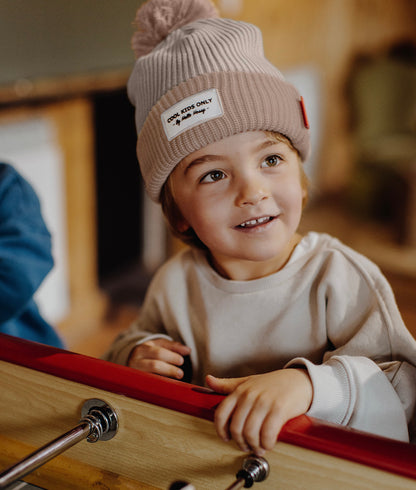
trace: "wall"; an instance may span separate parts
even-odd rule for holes
[[[218,0],[218,4],[224,14],[256,24],[262,29],[266,55],[276,65],[284,71],[297,66],[312,66],[318,70],[321,82],[322,132],[323,137],[317,164],[319,185],[323,191],[336,192],[342,189],[348,183],[352,169],[351,140],[348,128],[348,105],[345,93],[346,78],[353,58],[358,53],[375,53],[401,38],[412,38],[416,43],[416,2],[411,0],[229,0]]]
[[[22,78],[40,78],[99,70],[111,69],[130,65],[134,59],[130,46],[130,39],[134,29],[132,24],[136,11],[142,0],[18,0],[0,0],[0,84],[12,83]]]

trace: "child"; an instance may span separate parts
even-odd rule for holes
[[[28,182],[11,166],[0,162],[0,332],[29,340],[43,343],[57,347],[63,347],[63,343],[55,331],[42,317],[33,298],[34,294],[45,277],[53,266],[53,260],[51,252],[51,237],[42,218],[38,197]]]
[[[128,84],[129,96],[136,107],[137,153],[148,194],[160,203],[174,233],[190,245],[162,266],[154,277],[137,322],[116,340],[107,356],[109,360],[168,377],[182,379],[185,359],[190,356],[194,382],[228,395],[216,410],[215,424],[218,434],[225,440],[233,439],[243,451],[251,450],[260,455],[272,448],[285,421],[304,413],[329,421],[406,441],[415,406],[416,343],[403,324],[390,287],[374,264],[328,235],[315,233],[300,236],[297,230],[308,191],[302,164],[309,153],[309,131],[301,96],[264,57],[260,31],[250,24],[218,18],[208,1],[150,0],[137,12],[138,31],[132,41],[138,58]]]

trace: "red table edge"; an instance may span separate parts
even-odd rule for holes
[[[102,360],[6,335],[0,333],[0,360],[19,365],[59,377],[184,413],[212,421],[216,407],[224,397],[218,394],[209,392],[197,386],[142,372]],[[416,446],[331,424],[304,415],[288,421],[278,437],[281,441],[390,472],[416,480]]]

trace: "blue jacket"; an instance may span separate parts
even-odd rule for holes
[[[39,200],[31,185],[10,165],[0,163],[0,332],[26,339],[43,343],[62,348],[62,342],[56,332],[42,317],[33,298],[34,294],[45,277],[53,266],[53,260],[51,252],[51,236],[42,218]]]

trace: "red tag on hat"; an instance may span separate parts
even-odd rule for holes
[[[299,101],[302,115],[305,128],[308,129],[310,128],[307,115],[306,110],[304,103],[303,97],[301,96]]]

